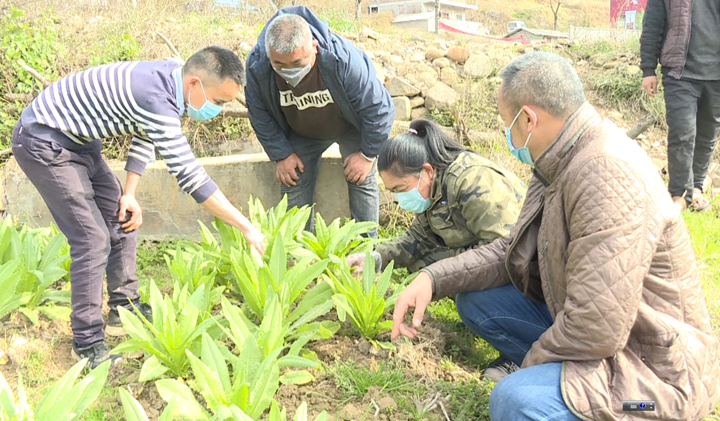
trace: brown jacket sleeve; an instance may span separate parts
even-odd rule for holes
[[[505,267],[505,252],[510,243],[509,236],[499,238],[489,244],[465,252],[455,257],[444,259],[427,267],[422,270],[430,275],[433,281],[433,300],[438,300],[445,297],[452,297],[461,292],[480,290],[501,286],[510,282],[509,276]]]
[[[649,269],[657,239],[661,234],[661,221],[659,211],[645,185],[630,165],[618,158],[605,156],[593,159],[567,178],[578,182],[568,182],[562,188],[570,238],[565,271],[566,298],[552,325],[533,345],[523,361],[522,368],[553,361],[604,359],[613,355],[625,347],[641,299],[643,280]]]

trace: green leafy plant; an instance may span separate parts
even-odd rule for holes
[[[124,388],[120,388],[119,392],[125,415],[126,421],[150,421],[142,405],[133,397],[131,393]],[[178,399],[173,399],[167,405],[158,419],[158,421],[172,421],[174,417],[174,412],[178,410]]]
[[[292,324],[285,322],[278,296],[273,294],[268,303],[262,323],[258,326],[248,319],[240,308],[232,305],[227,299],[223,298],[223,315],[229,327],[224,330],[225,334],[233,343],[236,350],[244,350],[246,339],[252,336],[259,347],[263,358],[270,356],[278,350],[283,351],[289,347],[288,352],[278,360],[280,368],[317,368],[320,364],[302,356],[304,346],[316,336],[323,336],[323,330],[329,330],[326,335],[333,335],[333,331],[319,323],[317,327],[308,327],[306,321],[314,319],[318,313],[327,312],[332,306],[332,301],[328,301],[329,306],[319,307],[312,312],[305,313],[302,317]],[[286,372],[281,378],[282,384],[303,384],[315,380],[309,372],[301,370]]]
[[[152,308],[152,322],[137,314],[120,307],[119,313],[123,326],[131,338],[116,347],[112,352],[117,353],[127,353],[143,350],[151,356],[145,360],[139,378],[141,382],[155,379],[169,371],[176,376],[181,376],[187,373],[189,362],[185,351],[198,352],[200,347],[201,334],[212,331],[216,324],[214,319],[210,318],[210,297],[202,284],[190,295],[187,286],[181,288],[176,282],[172,297],[161,293],[153,281],[150,283],[150,304]]]
[[[100,37],[97,44],[93,48],[94,51],[90,59],[89,66],[93,67],[110,63],[116,62],[137,60],[141,51],[141,46],[136,38],[127,33],[117,36]]]
[[[22,376],[18,381],[18,400],[16,401],[9,385],[0,372],[0,420],[17,421],[54,421],[58,420],[69,421],[78,420],[82,414],[98,397],[106,381],[110,365],[109,361],[97,367],[81,380],[75,383],[87,363],[86,358],[73,366],[50,390],[34,408],[29,403],[22,382]]]
[[[390,262],[376,281],[375,276],[375,263],[370,253],[366,253],[365,265],[361,281],[354,278],[346,262],[342,262],[341,268],[336,275],[331,275],[328,282],[335,293],[333,297],[339,318],[343,322],[349,316],[354,325],[363,336],[370,340],[374,341],[377,335],[392,328],[392,320],[383,320],[384,314],[393,308],[396,300],[400,293],[399,289],[386,300],[385,295],[389,288],[394,262]]]
[[[15,292],[20,279],[20,275],[17,269],[19,265],[20,261],[10,261],[0,265],[0,291],[3,291],[0,294],[0,320],[6,315],[12,311],[20,307],[24,302],[23,295]]]
[[[315,257],[306,257],[296,261],[292,267],[288,269],[288,256],[282,235],[278,234],[274,241],[270,260],[266,263],[254,257],[246,250],[242,252],[236,250],[232,250],[232,272],[236,280],[235,288],[239,292],[254,315],[262,320],[264,316],[264,309],[269,295],[272,291],[279,296],[287,323],[291,323],[307,312],[330,299],[332,292],[327,284],[322,282],[317,283],[308,290],[309,286],[321,275],[327,266],[328,260],[313,261]],[[299,300],[297,306],[293,309],[294,305]]]
[[[217,271],[215,265],[206,259],[202,251],[188,253],[184,253],[179,243],[172,257],[168,255],[164,256],[172,279],[181,286],[187,286],[189,293],[194,293],[201,285],[205,285],[205,291],[209,292],[211,307],[220,303],[220,299],[225,288],[224,286],[216,286],[216,279]]]
[[[14,292],[21,295],[19,311],[29,318],[35,325],[39,324],[39,313],[41,312],[50,318],[69,318],[70,311],[68,307],[53,306],[49,303],[53,302],[70,303],[70,291],[49,288],[68,273],[64,268],[70,255],[60,252],[67,243],[64,236],[58,234],[51,237],[43,234],[41,229],[30,230],[25,226],[18,232],[10,217],[6,217],[0,228],[0,265],[12,261],[18,261],[16,270],[19,277],[16,288]],[[3,292],[13,294],[7,290]]]
[[[191,351],[186,351],[191,364],[196,386],[210,409],[219,419],[232,418],[231,406],[237,407],[253,419],[257,419],[268,409],[279,386],[280,378],[280,369],[277,358],[282,348],[275,349],[270,355],[263,357],[260,347],[255,336],[246,336],[240,356],[235,357],[222,345],[217,345],[208,335],[203,335],[202,342],[201,359],[197,358]],[[162,398],[169,402],[173,399],[179,399],[185,415],[193,419],[207,418],[207,413],[186,385],[174,379],[164,379],[155,382]],[[232,374],[228,369],[228,358],[230,359]]]
[[[250,219],[265,236],[266,250],[272,251],[274,239],[279,235],[283,238],[285,247],[293,258],[310,257],[312,253],[302,248],[296,240],[300,237],[312,210],[308,207],[287,209],[287,198],[285,195],[278,205],[273,208],[266,210],[259,199],[251,197],[248,203]],[[194,253],[204,252],[205,259],[214,263],[219,276],[229,284],[235,281],[231,272],[232,254],[234,250],[241,252],[250,249],[249,253],[256,261],[269,260],[270,255],[264,257],[260,256],[254,248],[248,247],[241,231],[234,227],[227,225],[217,217],[212,224],[219,236],[219,241],[205,224],[199,221],[202,240],[199,244],[188,242],[182,242],[187,252]]]
[[[341,226],[340,219],[336,218],[328,226],[320,214],[316,214],[315,221],[315,227],[316,235],[305,230],[299,241],[306,249],[310,250],[320,259],[329,259],[333,265],[339,266],[351,252],[362,252],[371,251],[375,245],[375,241],[371,239],[361,237],[361,234],[366,234],[373,230],[377,225],[373,222],[357,222],[351,219]]]
[[[287,421],[287,417],[285,408],[282,409],[282,411],[278,408],[277,402],[273,401],[269,414],[268,421]],[[308,421],[307,406],[307,402],[302,402],[298,407],[296,411],[294,416],[293,421]],[[326,411],[322,411],[313,421],[327,421],[327,415]]]

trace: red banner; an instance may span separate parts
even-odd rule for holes
[[[646,8],[647,0],[611,0],[611,5],[610,9],[611,15],[611,23],[625,28],[626,29],[640,29],[642,22],[642,17]]]

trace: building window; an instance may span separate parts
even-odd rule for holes
[[[461,14],[457,14],[456,16],[456,20],[459,21],[463,21],[464,19],[463,15]]]
[[[378,13],[378,7],[376,6],[372,6],[368,9],[370,10],[370,14],[374,13]]]
[[[449,19],[449,12],[447,10],[443,10],[442,12],[441,10],[441,19]]]

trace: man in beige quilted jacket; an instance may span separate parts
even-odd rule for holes
[[[396,301],[392,336],[415,336],[428,302],[453,295],[463,322],[518,367],[496,384],[490,399],[491,420],[700,420],[718,404],[718,339],[713,335],[692,247],[684,224],[652,162],[640,147],[610,122],[603,119],[584,99],[583,86],[570,64],[558,55],[538,52],[521,56],[502,69],[499,108],[512,154],[533,167],[533,177],[518,222],[507,237],[424,268]],[[655,401],[652,411],[626,411],[625,400]],[[411,306],[415,308],[411,323],[405,324],[405,316]]]

